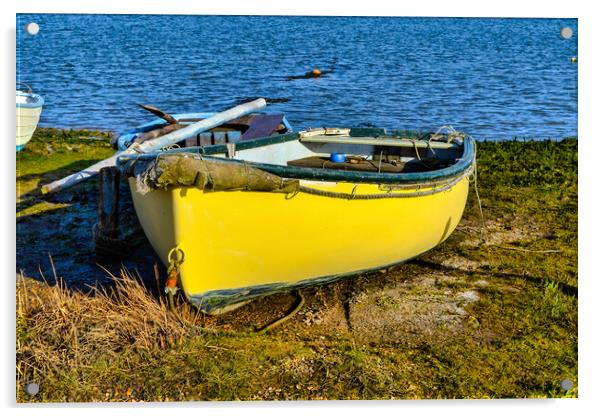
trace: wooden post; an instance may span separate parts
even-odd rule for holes
[[[118,238],[119,234],[118,209],[119,211],[119,189],[120,171],[115,167],[105,167],[100,170],[99,183],[98,218],[98,232],[103,236],[111,238]]]

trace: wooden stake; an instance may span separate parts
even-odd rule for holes
[[[103,235],[112,238],[117,238],[119,235],[119,218],[118,214],[119,206],[119,187],[120,173],[118,169],[114,167],[103,167],[99,173],[99,188],[98,211],[98,231]]]

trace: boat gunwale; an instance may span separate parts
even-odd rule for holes
[[[228,153],[227,145],[215,145],[200,147],[177,148],[153,153],[122,156],[116,161],[119,167],[130,161],[151,161],[162,155],[185,153],[195,154],[216,162],[244,164],[285,178],[312,180],[362,183],[390,184],[401,183],[422,183],[440,179],[452,178],[466,173],[473,166],[475,159],[475,141],[470,137],[465,137],[463,141],[463,154],[455,163],[444,168],[425,172],[385,173],[318,169],[309,167],[287,166],[218,157],[213,155]],[[236,143],[236,151],[245,150],[301,139],[299,133],[294,132],[260,138]],[[127,168],[128,172],[132,172],[132,168]]]

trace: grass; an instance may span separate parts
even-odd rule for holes
[[[111,134],[106,132],[81,130],[63,130],[40,128],[35,131],[34,136],[25,149],[17,153],[16,173],[17,177],[17,218],[63,208],[68,205],[64,203],[48,201],[40,198],[40,189],[42,182],[48,183],[85,168],[97,161],[112,155],[114,151],[109,142]]]
[[[270,296],[221,317],[202,316],[180,299],[177,305],[179,319],[171,313],[153,285],[153,276],[138,276],[123,270],[112,286],[76,292],[57,280],[53,285],[18,276],[17,282],[17,402],[360,399],[577,397],[577,140],[569,139],[562,141],[478,143],[478,184],[485,220],[486,242],[480,242],[481,222],[477,200],[471,191],[462,223],[445,243],[415,260],[387,271],[304,291],[305,307],[283,326],[260,336],[252,331],[285,310],[293,298],[289,295]],[[22,153],[18,175],[37,175],[38,182],[46,179],[45,173],[71,166],[81,154],[35,166],[36,155]],[[70,146],[91,143],[90,160],[111,152],[105,142],[79,138],[76,131],[65,141]],[[48,139],[62,150],[62,134],[47,130],[33,142],[32,153]],[[30,397],[23,389],[30,380],[40,384],[40,393]],[[574,387],[567,392],[559,386],[563,379],[572,380]]]

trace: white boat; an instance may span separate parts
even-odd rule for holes
[[[27,84],[17,83],[26,87],[28,92],[17,89],[16,92],[16,151],[20,151],[30,140],[38,124],[44,102],[43,98],[39,95],[33,93],[31,88]]]

